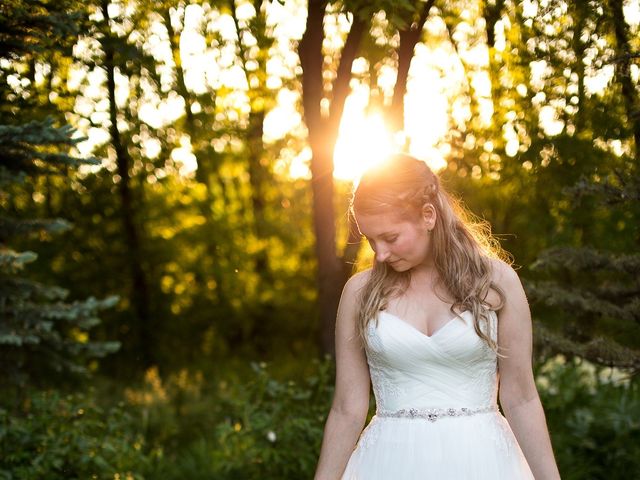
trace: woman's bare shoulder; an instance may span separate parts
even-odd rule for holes
[[[365,286],[371,275],[373,269],[369,268],[368,269],[358,272],[351,276],[348,280],[345,285],[345,290],[349,290],[351,292],[356,293]]]
[[[486,300],[490,305],[495,306],[502,304],[516,292],[519,292],[522,288],[518,274],[514,268],[508,263],[500,259],[493,258],[490,260],[491,268],[491,282],[501,291],[504,296],[501,301],[500,295],[495,289],[491,289]]]
[[[370,275],[370,269],[357,273],[350,277],[344,286],[339,303],[337,321],[338,326],[342,325],[347,326],[348,336],[352,335],[356,328],[357,318],[357,313],[359,306],[360,296],[362,289],[365,285]]]
[[[493,258],[490,260],[492,269],[491,274],[491,279],[495,284],[504,289],[508,289],[516,283],[519,284],[520,282],[519,276],[513,266],[501,259]]]
[[[341,304],[355,310],[357,308],[358,300],[361,294],[363,288],[371,275],[371,268],[357,273],[350,277],[345,284],[341,296]]]

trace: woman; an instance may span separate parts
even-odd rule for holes
[[[336,391],[327,421],[315,479],[319,480],[484,479],[488,480],[559,479],[543,412],[534,381],[531,362],[532,346],[531,319],[524,291],[513,268],[497,258],[500,250],[484,229],[467,221],[462,209],[441,189],[438,179],[424,162],[405,155],[397,155],[365,173],[353,195],[351,208],[360,230],[375,252],[374,268],[354,275],[344,287],[336,321]],[[378,411],[362,434],[369,404],[370,381],[373,386]],[[497,409],[498,394],[504,417]]]

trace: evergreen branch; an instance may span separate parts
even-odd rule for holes
[[[74,132],[73,126],[67,125],[59,127],[54,127],[54,121],[50,118],[40,121],[32,121],[25,124],[15,125],[0,125],[0,141],[3,147],[16,144],[51,145],[66,145],[73,146],[83,139],[72,139],[71,136]]]
[[[69,291],[61,287],[47,285],[22,278],[10,277],[4,278],[0,277],[0,290],[3,292],[2,297],[18,299],[18,301],[22,301],[35,298],[41,298],[49,301],[64,300],[68,295]]]
[[[17,236],[25,236],[29,234],[46,232],[53,234],[60,234],[72,228],[72,224],[65,220],[60,218],[52,219],[34,219],[26,220],[7,217],[0,217],[0,241],[4,242],[8,239]]]
[[[629,274],[637,277],[640,272],[640,254],[618,255],[610,252],[600,251],[591,248],[555,247],[543,251],[538,257],[536,261],[531,265],[531,269],[540,271],[560,268],[565,268],[571,271],[583,272],[588,271],[601,271],[605,270],[610,271]]]
[[[23,184],[27,177],[25,172],[19,171],[14,171],[7,169],[4,165],[0,164],[0,188],[4,187],[11,184]]]
[[[629,309],[607,301],[602,299],[590,292],[582,290],[565,288],[557,283],[551,281],[527,283],[527,293],[533,301],[540,301],[549,306],[557,306],[562,308],[574,310],[576,309],[584,313],[592,313],[600,316],[630,321],[636,321],[637,314]]]
[[[78,4],[67,1],[48,2],[37,0],[7,0],[0,3],[0,13],[3,28],[0,34],[0,56],[7,58],[17,58],[23,54],[42,51],[46,49],[61,49],[72,45],[73,39],[82,31],[81,27],[86,14],[77,9]]]
[[[83,329],[88,329],[98,324],[99,320],[95,316],[95,312],[101,310],[113,307],[119,300],[119,296],[111,296],[99,301],[93,297],[80,301],[76,301],[69,304],[60,302],[44,305],[28,301],[22,303],[17,305],[9,305],[5,307],[5,312],[15,318],[19,317],[32,319],[45,320],[61,320],[74,323],[79,327]]]
[[[624,175],[615,171],[616,183],[614,184],[610,178],[602,182],[597,183],[582,177],[576,184],[571,187],[565,188],[563,192],[579,200],[583,197],[589,195],[599,197],[604,204],[610,205],[638,201],[640,200],[640,181],[633,175]]]
[[[120,347],[120,342],[114,341],[95,342],[95,341],[83,343],[67,339],[64,346],[66,350],[71,352],[74,356],[89,356],[93,358],[100,358],[105,356],[108,354],[116,352]]]
[[[559,353],[565,355],[581,357],[595,363],[612,367],[628,369],[632,369],[634,372],[640,370],[640,352],[620,345],[612,340],[600,337],[595,338],[586,343],[581,343],[575,342],[550,330],[537,321],[534,324],[534,341],[537,347],[555,354]]]
[[[15,273],[18,271],[23,269],[25,264],[33,262],[37,259],[37,254],[31,251],[17,252],[13,250],[5,248],[0,248],[0,272],[7,273]]]
[[[626,304],[624,308],[629,311],[629,315],[633,317],[636,322],[640,323],[640,295],[636,295],[632,297],[630,302]]]
[[[67,125],[55,128],[53,119],[48,118],[42,121],[34,121],[19,125],[0,125],[0,163],[4,166],[3,170],[7,170],[15,175],[18,171],[28,174],[49,173],[53,172],[47,166],[67,166],[76,167],[82,164],[99,164],[98,160],[93,158],[79,158],[57,151],[61,148],[71,148],[85,138],[71,138],[75,131],[71,126]],[[6,177],[4,171],[2,177]]]
[[[0,332],[0,346],[21,347],[27,345],[37,345],[40,343],[41,337],[36,335],[21,335],[14,333],[4,333]]]
[[[628,283],[615,283],[607,282],[609,283],[604,283],[598,286],[598,295],[609,300],[616,301],[631,301],[637,298],[640,298],[640,284]]]

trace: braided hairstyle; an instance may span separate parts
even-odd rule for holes
[[[505,254],[491,234],[488,223],[475,220],[463,207],[460,202],[451,197],[441,186],[438,178],[425,162],[403,154],[395,154],[364,173],[353,193],[350,206],[351,215],[358,213],[365,215],[384,213],[393,213],[403,220],[418,221],[424,206],[431,203],[436,212],[436,222],[431,234],[432,252],[439,284],[453,296],[452,312],[468,310],[473,313],[475,331],[497,354],[497,345],[490,332],[490,310],[501,308],[504,302],[504,292],[492,280],[492,258],[506,258]],[[361,338],[366,345],[366,330],[370,321],[377,321],[378,312],[385,309],[390,298],[401,295],[409,286],[411,271],[397,272],[385,263],[375,261],[370,275],[359,296],[358,329]],[[490,290],[496,291],[501,304],[492,306],[486,302]]]

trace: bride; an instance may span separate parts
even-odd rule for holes
[[[467,221],[463,210],[443,191],[436,176],[423,162],[406,155],[395,155],[363,175],[353,196],[351,208],[359,228],[376,254],[373,268],[352,276],[343,289],[336,322],[336,391],[326,424],[315,479],[324,480],[479,479],[483,480],[558,479],[559,475],[531,367],[532,345],[531,321],[527,301],[518,276],[510,266],[498,259],[499,248],[482,228]],[[370,381],[376,398],[376,413],[363,432],[369,404]],[[497,407],[498,395],[503,415]]]

